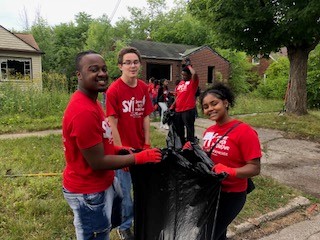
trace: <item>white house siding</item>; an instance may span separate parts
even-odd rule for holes
[[[0,50],[1,48],[6,49],[19,50],[32,51],[36,51],[34,48],[27,44],[23,41],[17,37],[13,34],[6,30],[0,26]]]
[[[32,80],[25,80],[9,81],[18,84],[23,88],[32,86],[42,90],[42,71],[41,52],[32,47],[10,32],[5,29],[0,25],[0,58],[3,57],[22,58],[31,59],[31,72]]]
[[[23,88],[32,85],[37,88],[42,89],[42,70],[41,55],[36,54],[24,53],[4,52],[3,53],[0,49],[0,58],[3,57],[22,58],[30,59],[31,57],[31,71],[32,79],[30,80],[21,80],[13,81],[19,84],[21,84]]]

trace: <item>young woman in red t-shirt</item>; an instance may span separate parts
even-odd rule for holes
[[[225,136],[224,136],[214,148],[210,156],[214,164],[213,171],[219,174],[223,172],[227,174],[226,179],[222,181],[222,189],[221,196],[218,208],[214,239],[222,240],[226,239],[227,227],[239,213],[242,209],[246,201],[247,178],[260,174],[260,159],[262,155],[260,144],[257,133],[254,129],[247,124],[231,117],[228,112],[229,108],[234,105],[234,96],[229,88],[222,84],[216,84],[211,88],[206,90],[199,98],[203,112],[210,120],[215,121],[215,124],[206,129],[203,136],[203,147],[204,151],[209,152],[218,139],[226,133],[230,128],[235,127]],[[214,218],[210,218],[212,223]]]

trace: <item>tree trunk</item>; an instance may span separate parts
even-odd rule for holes
[[[290,81],[287,98],[286,105],[286,112],[298,115],[303,115],[307,114],[307,91],[306,87],[307,75],[307,68],[308,56],[310,51],[308,48],[300,47],[288,46],[287,48],[288,52],[288,56],[290,63],[289,81]]]

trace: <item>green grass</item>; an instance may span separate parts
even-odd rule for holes
[[[252,115],[234,116],[250,124],[255,127],[274,129],[280,130],[285,132],[288,138],[295,138],[311,140],[315,141],[320,142],[320,115],[319,111],[309,111],[308,115],[301,116],[289,115],[285,114],[285,115],[277,113],[268,113]]]
[[[288,203],[292,199],[296,197],[301,195],[301,192],[299,191],[278,183],[277,181],[270,178],[265,177],[261,176],[258,176],[253,178],[256,188],[253,192],[248,195],[246,204],[245,204],[244,208],[240,213],[237,218],[233,223],[234,225],[240,223],[249,218],[253,218],[258,217],[262,215],[271,211],[274,211],[280,207],[282,207]]]
[[[57,129],[61,128],[62,114],[60,113],[55,115],[45,116],[40,118],[32,117],[24,113],[20,113],[22,114],[14,114],[4,115],[0,116],[0,134],[10,133],[23,132],[28,132],[44,130],[53,129]]]
[[[0,183],[1,187],[0,192],[0,231],[1,239],[12,240],[26,239],[30,240],[57,239],[74,239],[73,215],[62,194],[62,179],[61,174],[64,167],[64,159],[61,135],[50,135],[43,137],[31,137],[16,139],[0,140]],[[165,137],[152,127],[151,131],[152,135],[152,145],[155,147],[165,147]],[[117,235],[112,231],[112,240],[118,240]],[[46,173],[55,173],[55,176],[44,176]],[[38,174],[38,176],[28,177],[27,174]]]
[[[61,139],[61,135],[51,135],[43,137],[31,137],[18,139],[0,140],[0,171],[1,175],[0,180],[1,187],[0,194],[0,231],[2,235],[2,239],[10,239],[14,240],[21,239],[74,239],[74,229],[72,223],[73,218],[72,213],[63,197],[61,190],[61,173],[64,167],[64,159]],[[270,179],[259,176],[254,179],[257,189],[250,194],[246,206],[237,219],[235,223],[242,222],[250,217],[259,216],[286,204],[291,199],[300,194],[296,191],[284,186]],[[165,136],[157,131],[152,126],[151,130],[152,140],[152,146],[161,148],[165,146]],[[111,234],[111,240],[118,240],[117,236],[114,231]],[[39,173],[39,176],[30,177],[24,176],[31,173],[35,174]],[[45,173],[56,173],[56,176],[43,176]],[[7,173],[21,177],[12,177],[6,176]]]
[[[230,109],[230,114],[233,115],[247,114],[254,113],[261,113],[276,112],[280,112],[283,107],[283,101],[281,100],[267,99],[258,98],[249,94],[250,95],[241,95],[236,98],[235,106]]]
[[[15,240],[24,239],[74,239],[74,230],[72,222],[73,218],[72,213],[63,197],[61,190],[61,173],[64,167],[64,159],[61,139],[61,135],[51,135],[44,137],[31,137],[20,139],[0,140],[0,182],[1,186],[0,193],[0,231],[1,239]],[[49,92],[17,91],[9,88],[4,91],[0,87],[0,134],[61,128],[61,117],[71,94],[55,92]],[[279,114],[284,102],[272,100],[264,100],[248,96],[240,96],[235,107],[231,109],[231,114],[256,127],[278,129],[286,132],[289,137],[294,137],[310,139],[318,141],[320,131],[319,127],[320,111],[309,111],[308,115],[299,117]],[[237,224],[244,221],[250,217],[256,217],[285,205],[296,196],[302,195],[298,191],[285,186],[269,178],[259,176],[254,178],[256,190],[249,195],[247,203],[244,209],[233,223]],[[151,130],[152,146],[157,147],[165,147],[165,136],[158,132],[152,126]],[[111,234],[111,240],[118,240],[114,230]],[[45,173],[56,173],[56,176],[43,176]],[[28,177],[24,175],[29,174],[40,174],[35,177]],[[5,174],[17,175],[21,177],[9,177]],[[260,113],[253,115],[242,115],[242,114]],[[310,198],[314,201],[318,200]]]

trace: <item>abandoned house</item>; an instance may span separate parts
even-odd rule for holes
[[[10,83],[17,84],[23,88],[32,86],[41,89],[42,87],[42,66],[41,57],[43,53],[39,48],[35,40],[31,34],[23,34],[13,33],[8,30],[0,25],[0,64],[1,68],[0,77],[0,84],[6,83]]]
[[[181,80],[180,74],[182,69],[182,65],[185,59],[189,58],[194,68],[197,72],[200,80],[199,87],[203,90],[213,83],[217,80],[222,81],[228,81],[230,74],[230,64],[228,60],[224,58],[211,48],[208,46],[197,46],[178,44],[156,42],[149,40],[134,40],[129,45],[136,48],[140,51],[142,59],[142,67],[141,78],[147,81],[151,77],[158,79],[166,78],[166,79],[170,80],[169,89],[174,89],[176,80]]]

